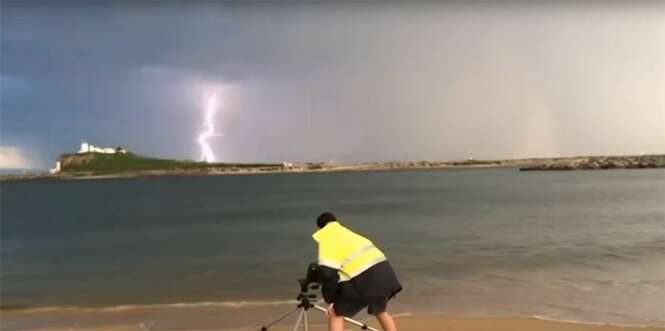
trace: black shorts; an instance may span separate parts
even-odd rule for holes
[[[337,300],[334,305],[335,313],[338,315],[346,317],[353,317],[364,308],[367,307],[368,314],[373,315],[377,315],[381,313],[386,311],[389,298],[385,297],[386,298],[374,298],[368,302],[364,300],[350,301]]]
[[[394,274],[394,272],[388,262],[384,261],[367,270],[352,280],[339,283],[339,287],[337,293],[334,306],[336,314],[347,317],[351,317],[355,315],[365,307],[370,315],[376,315],[386,311],[388,301],[397,293],[402,289]]]

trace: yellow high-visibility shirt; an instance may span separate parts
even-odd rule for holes
[[[327,266],[334,269],[338,269],[339,279],[340,282],[349,280],[375,265],[386,260],[385,255],[368,239],[354,232],[343,226],[338,222],[330,222],[312,236],[319,246],[318,255],[319,265]]]

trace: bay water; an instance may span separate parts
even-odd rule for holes
[[[167,319],[179,310],[216,309],[244,319],[220,318],[212,322],[225,327],[245,325],[259,318],[251,313],[269,305],[275,311],[289,308],[298,290],[296,280],[303,277],[308,263],[316,260],[316,246],[312,238],[316,218],[323,210],[335,213],[345,225],[369,237],[387,254],[405,288],[390,306],[397,313],[444,313],[470,315],[524,315],[565,320],[644,325],[665,325],[665,171],[661,169],[553,172],[524,172],[504,168],[488,169],[282,174],[43,181],[9,181],[0,183],[0,295],[6,330],[86,320],[85,313],[91,314],[90,323],[122,311],[113,319],[138,318],[131,311],[158,310],[169,314],[149,317],[161,329],[198,326]]]

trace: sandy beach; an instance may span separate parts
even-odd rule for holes
[[[466,317],[457,317],[438,315],[427,315],[425,316],[401,316],[396,319],[400,331],[448,330],[461,331],[530,331],[535,330],[546,331],[650,331],[665,330],[665,327],[650,327],[588,324],[569,322],[550,321],[533,318],[519,317],[484,317],[480,318]],[[88,327],[43,328],[28,330],[31,331],[124,331],[142,331],[154,329],[144,325],[110,325],[112,326]],[[196,329],[196,331],[256,331],[259,327],[244,327],[231,329]],[[292,325],[286,324],[273,327],[269,330],[286,331],[292,329]],[[318,321],[316,325],[310,325],[310,330],[316,331],[328,329]],[[359,328],[349,326],[346,330],[360,330]],[[371,326],[376,326],[376,322],[369,322]]]

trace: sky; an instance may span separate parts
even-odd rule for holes
[[[196,138],[204,128],[206,98],[216,93],[219,105],[212,122],[218,135],[207,139],[219,162],[318,161],[356,162],[396,160],[432,160],[655,153],[665,153],[665,1],[597,2],[485,2],[463,1],[444,3],[125,3],[0,3],[0,168],[49,168],[61,153],[77,151],[81,140],[103,146],[121,146],[141,155],[197,160],[202,154]]]

